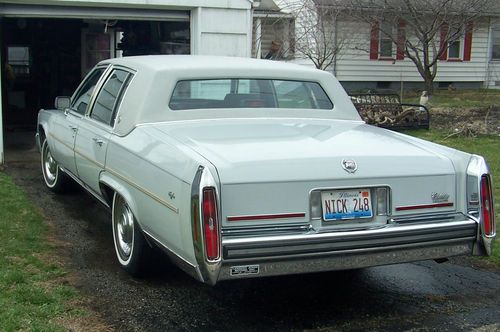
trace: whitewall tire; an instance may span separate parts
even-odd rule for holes
[[[41,149],[41,165],[43,177],[46,185],[51,191],[58,192],[62,192],[67,189],[70,178],[61,170],[56,160],[54,159],[50,150],[48,142],[46,138],[44,138]]]
[[[115,251],[119,263],[127,272],[134,276],[141,276],[145,270],[146,265],[149,254],[150,248],[128,204],[122,196],[115,192],[113,199],[112,212],[112,228]]]

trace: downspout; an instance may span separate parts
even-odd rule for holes
[[[202,7],[191,8],[190,19],[190,54],[197,55],[201,54],[200,50],[201,38],[201,26],[200,28],[201,23]]]
[[[487,48],[487,52],[485,64],[485,80],[483,86],[484,88],[488,89],[490,85],[491,75],[491,71],[490,73],[491,68],[491,64],[492,46],[493,30],[491,17],[488,17],[488,35]]]
[[[338,42],[338,22],[337,18],[335,18],[334,29],[334,49],[337,50]],[[336,51],[334,55],[333,64],[333,74],[336,78],[337,74],[337,55],[338,51]]]

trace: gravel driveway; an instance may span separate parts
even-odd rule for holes
[[[224,282],[212,287],[201,284],[169,264],[165,256],[158,253],[154,260],[156,267],[145,279],[133,279],[123,272],[115,261],[109,212],[84,192],[77,190],[73,194],[55,195],[45,189],[38,163],[38,154],[32,149],[18,151],[7,156],[6,171],[40,209],[53,226],[53,236],[60,245],[57,251],[73,277],[69,281],[89,300],[90,309],[98,313],[114,329],[120,331],[202,330],[223,331],[310,330],[417,331],[435,330],[446,331],[500,331],[500,269],[482,267],[471,259],[455,259],[448,263],[438,264],[432,261],[371,268],[352,271]]]

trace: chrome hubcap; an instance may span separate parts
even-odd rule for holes
[[[115,212],[115,235],[117,242],[117,246],[119,250],[120,255],[122,259],[127,260],[130,256],[132,252],[133,245],[134,229],[134,219],[133,215],[128,206],[121,198],[118,198],[120,201]]]
[[[44,153],[45,151],[44,166],[44,171],[47,182],[51,184],[56,180],[57,172],[57,167],[58,167],[56,162],[53,158],[48,147],[46,147]]]

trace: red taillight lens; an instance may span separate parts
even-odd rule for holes
[[[483,175],[481,178],[481,195],[480,193],[481,201],[481,215],[483,223],[483,230],[485,235],[490,236],[494,234],[495,232],[494,209],[490,177],[487,175]]]
[[[205,240],[205,249],[208,260],[215,260],[219,258],[219,238],[217,208],[216,196],[216,192],[214,188],[204,188],[203,191],[202,214],[203,214],[203,228]]]

